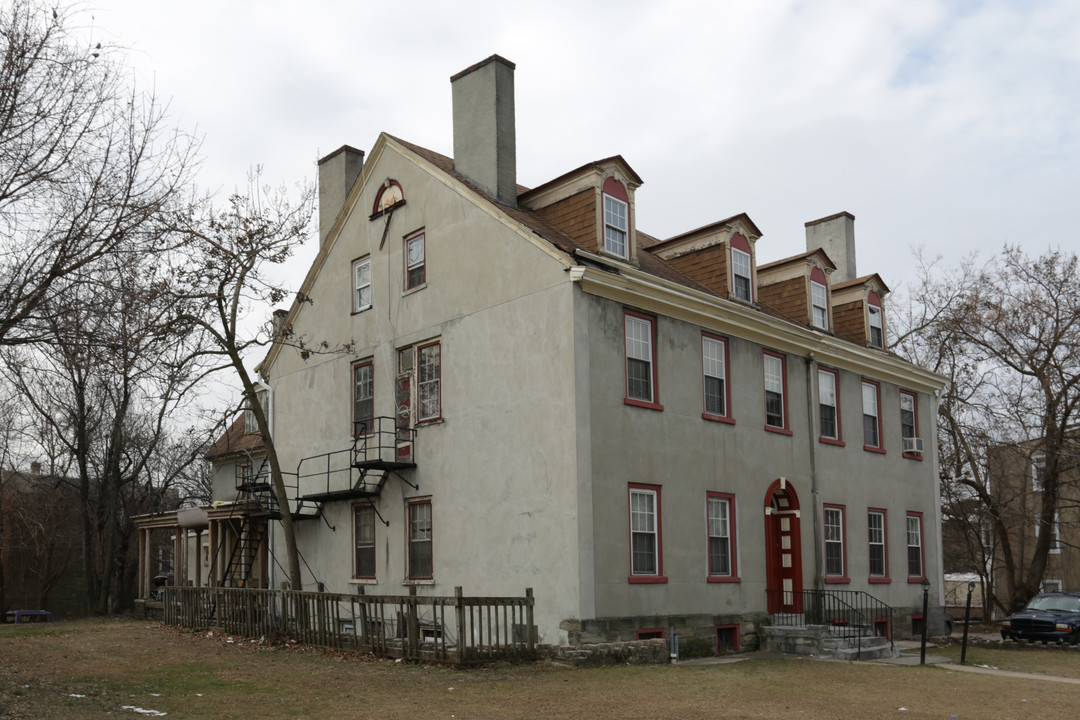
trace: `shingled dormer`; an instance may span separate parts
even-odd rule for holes
[[[836,267],[823,249],[818,249],[758,267],[758,285],[760,301],[781,313],[795,322],[826,331],[833,330],[832,304],[830,300],[830,278]]]
[[[652,246],[648,250],[670,265],[704,286],[717,295],[746,302],[754,302],[757,298],[757,278],[755,244],[762,234],[746,214],[741,214],[677,236]]]
[[[519,196],[518,202],[521,207],[534,211],[537,215],[568,236],[581,247],[593,252],[636,264],[638,247],[635,219],[634,198],[636,190],[643,181],[621,156],[614,156],[578,168]]]
[[[832,290],[833,310],[836,334],[859,344],[884,350],[887,346],[886,323],[883,301],[889,290],[879,275],[873,274],[833,285]]]

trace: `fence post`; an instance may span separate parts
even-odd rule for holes
[[[413,659],[417,659],[419,655],[419,645],[418,641],[419,627],[417,612],[417,589],[415,585],[409,586],[409,596],[407,604],[408,647],[409,657]]]
[[[526,639],[527,647],[530,653],[534,651],[533,622],[534,605],[533,588],[526,588]]]
[[[463,663],[465,658],[465,624],[462,586],[455,586],[455,604],[454,602],[456,617],[457,643],[456,651],[458,664]]]

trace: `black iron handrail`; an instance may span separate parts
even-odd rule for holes
[[[885,637],[893,647],[892,628],[894,608],[863,591],[812,589],[799,591],[767,590],[770,607],[778,607],[782,610],[771,615],[773,625],[795,627],[823,626],[828,627],[832,636],[856,641],[861,653],[861,641],[863,637]],[[792,608],[786,611],[782,608]]]

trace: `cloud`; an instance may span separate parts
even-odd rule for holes
[[[758,246],[764,261],[792,254],[803,248],[803,223],[844,209],[856,214],[860,272],[880,271],[892,286],[908,279],[909,247],[922,243],[957,259],[975,247],[995,252],[1003,241],[1080,247],[1069,216],[1079,188],[1080,10],[1074,2],[843,2],[553,2],[526,10],[508,3],[445,2],[361,3],[337,2],[229,4],[197,0],[178,6],[125,0],[98,0],[94,32],[110,32],[134,50],[130,58],[172,103],[174,118],[206,136],[204,185],[229,189],[243,183],[247,166],[262,162],[269,177],[291,181],[314,176],[314,159],[346,143],[367,149],[383,130],[449,155],[452,148],[449,76],[494,52],[516,62],[519,182],[535,185],[590,160],[621,153],[646,180],[637,197],[639,225],[648,232],[666,237],[746,210],[767,235]]]

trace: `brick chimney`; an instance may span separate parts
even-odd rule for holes
[[[319,240],[321,246],[342,209],[350,191],[362,171],[365,152],[344,144],[342,147],[319,160],[318,165]]]
[[[451,77],[453,109],[454,153],[454,169],[502,203],[517,206],[515,109],[514,98],[514,63],[497,55],[493,55]]]
[[[838,269],[831,275],[831,283],[837,283],[857,278],[854,233],[854,216],[846,211],[820,219],[805,223],[806,247],[808,252],[822,248]]]
[[[42,469],[41,463],[37,461],[32,461],[30,467],[30,473],[33,475],[41,475]]]

